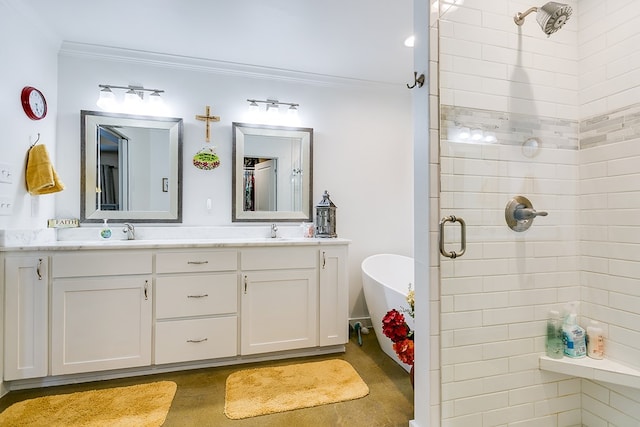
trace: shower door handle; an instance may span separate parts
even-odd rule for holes
[[[449,258],[454,259],[461,256],[465,253],[466,249],[466,223],[462,218],[452,215],[447,217],[442,218],[439,224],[439,247],[440,253],[444,256]],[[461,229],[461,247],[459,252],[452,251],[449,252],[445,250],[444,243],[444,227],[446,222],[456,222],[460,223]]]

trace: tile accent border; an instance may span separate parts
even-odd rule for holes
[[[497,139],[497,144],[506,145],[520,145],[530,138],[535,138],[541,142],[544,147],[562,149],[577,150],[579,146],[579,141],[578,137],[579,125],[577,121],[540,116],[496,111],[446,105],[441,105],[441,130],[443,139],[451,139],[447,135],[457,127],[479,128],[484,132],[494,132]]]
[[[580,149],[588,148],[636,139],[640,137],[640,103],[639,103],[613,110],[607,113],[588,118],[580,122]]]

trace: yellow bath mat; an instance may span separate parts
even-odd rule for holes
[[[316,406],[361,398],[369,394],[369,388],[351,365],[343,360],[333,359],[332,360],[273,367],[251,369],[239,371],[232,374],[226,379],[225,402],[224,414],[231,419],[239,419]]]
[[[176,382],[162,381],[132,386],[95,390],[69,394],[55,395],[26,400],[12,405],[0,414],[0,425],[8,427],[12,426],[85,427],[157,427],[162,425],[165,420],[177,388]]]

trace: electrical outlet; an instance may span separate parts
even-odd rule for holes
[[[5,196],[0,196],[0,215],[11,215],[13,210],[13,202],[12,198]]]
[[[12,184],[14,179],[12,168],[10,164],[4,163],[0,163],[0,183],[3,183]]]

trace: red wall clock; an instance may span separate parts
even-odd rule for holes
[[[21,98],[21,103],[26,114],[30,119],[35,120],[43,119],[47,113],[47,106],[46,99],[42,93],[42,92],[35,88],[30,86],[26,86],[22,89]]]

